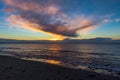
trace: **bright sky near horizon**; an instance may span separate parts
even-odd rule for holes
[[[120,39],[120,0],[0,0],[0,38],[14,39],[27,40],[61,40],[67,38],[86,39],[98,37],[111,38],[116,39]]]

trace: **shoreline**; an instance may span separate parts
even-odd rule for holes
[[[20,59],[27,61],[25,60],[30,61],[32,61],[46,63],[53,65],[55,65],[68,68],[76,69],[80,70],[79,69],[83,70],[97,73],[105,75],[111,75],[117,77],[119,77],[120,79],[120,72],[116,71],[113,71],[108,69],[96,68],[89,66],[81,65],[77,66],[73,64],[65,63],[62,62],[62,61],[51,59],[43,59],[45,58],[42,59],[34,57],[25,56],[23,55],[19,55],[8,53],[5,52],[0,54],[0,56],[6,56],[16,58],[22,60]],[[7,54],[3,54],[5,53],[6,53]]]
[[[69,68],[56,65],[54,65],[46,63],[33,61],[23,60],[15,58],[8,56],[4,56],[0,55],[0,80],[120,80],[120,78],[113,76],[109,75],[105,75],[89,71],[86,71],[78,69],[73,69]]]

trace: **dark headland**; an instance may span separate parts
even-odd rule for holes
[[[84,39],[71,39],[67,38],[69,39],[59,40],[54,41],[48,40],[20,40],[10,39],[6,39],[0,38],[0,44],[27,44],[25,43],[29,44],[27,43],[34,44],[55,44],[53,43],[58,44],[77,44],[81,43],[86,44],[120,44],[120,40],[114,40],[111,38],[98,38]]]
[[[77,69],[73,69],[59,66],[45,63],[32,61],[28,61],[19,59],[6,56],[0,56],[0,80],[120,80],[118,77],[115,77],[111,75],[105,75],[97,73],[81,70]]]

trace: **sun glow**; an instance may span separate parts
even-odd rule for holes
[[[53,38],[49,40],[56,41],[61,39]]]

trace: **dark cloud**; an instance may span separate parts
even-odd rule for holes
[[[11,11],[13,14],[9,17],[9,21],[12,23],[14,23],[18,25],[22,26],[26,28],[30,28],[35,29],[42,31],[47,32],[54,34],[63,35],[61,36],[75,37],[79,35],[79,34],[75,33],[78,31],[84,30],[90,28],[91,30],[95,28],[94,26],[95,26],[97,22],[90,19],[86,18],[82,16],[78,16],[77,18],[73,18],[69,16],[62,11],[61,11],[60,7],[56,4],[55,3],[53,0],[5,0],[5,2],[7,5],[11,7],[9,10],[11,9]],[[14,8],[14,12],[13,10]],[[22,25],[23,24],[25,25]]]

